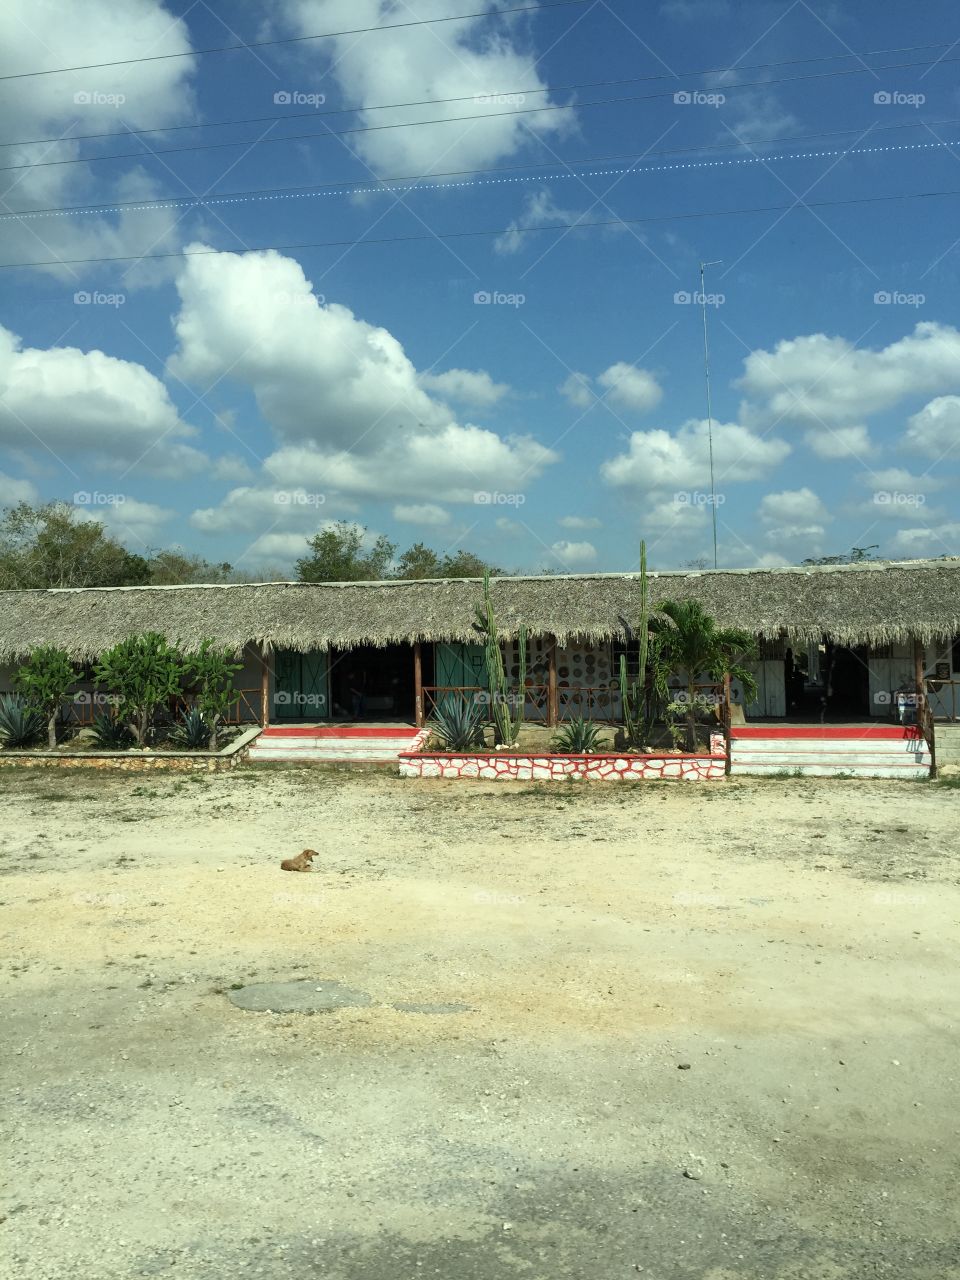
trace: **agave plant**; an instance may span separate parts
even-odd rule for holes
[[[94,744],[101,750],[108,751],[115,751],[126,750],[133,744],[134,738],[130,729],[124,722],[105,711],[97,714],[94,718],[92,728],[92,736]]]
[[[449,697],[437,707],[429,724],[432,738],[441,748],[453,752],[468,752],[484,746],[484,709],[481,705],[462,699]]]
[[[30,746],[40,735],[46,726],[46,718],[42,711],[30,705],[20,696],[15,694],[0,697],[0,741],[5,748],[18,748]]]
[[[590,754],[596,752],[600,744],[600,727],[595,723],[578,716],[562,727],[553,742],[553,749],[560,754]]]
[[[170,741],[179,747],[190,750],[202,750],[208,748],[211,737],[211,728],[199,707],[192,707],[182,716],[180,721],[171,731],[169,735]]]

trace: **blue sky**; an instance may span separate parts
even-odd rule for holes
[[[467,13],[482,7],[464,0],[295,0],[226,5],[127,0],[119,24],[107,0],[9,0],[1,17],[4,74],[138,57],[148,62],[0,82],[4,146],[4,262],[28,264],[0,271],[0,501],[71,499],[137,550],[176,544],[245,568],[289,571],[307,536],[332,519],[355,520],[399,543],[473,549],[509,570],[569,572],[633,568],[641,536],[660,569],[713,560],[712,515],[716,511],[720,565],[779,565],[862,546],[898,558],[960,554],[960,335],[957,312],[959,195],[885,199],[915,193],[960,192],[960,26],[953,4],[901,5],[673,0],[647,6],[604,0],[510,16],[492,1],[493,16],[198,56],[195,50]],[[698,265],[715,261],[707,276],[716,504],[710,488]],[[13,211],[154,200],[148,208],[10,217]],[[267,197],[199,206],[196,197],[262,190]],[[364,183],[278,199],[268,189]],[[319,243],[327,246],[250,254],[259,246]],[[108,257],[123,261],[49,266],[50,261]],[[441,117],[450,123],[375,130]],[[372,191],[379,180],[426,176]]]

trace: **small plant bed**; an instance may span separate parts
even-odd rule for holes
[[[426,750],[401,754],[399,758],[400,775],[409,778],[445,778],[505,781],[598,781],[623,782],[651,780],[700,781],[724,778],[726,759],[722,748],[715,740],[713,754],[697,754],[668,751],[658,753],[598,752],[587,754],[511,751],[484,751],[471,754]]]
[[[49,647],[34,648],[13,675],[14,693],[0,695],[0,759],[49,763],[108,761],[126,761],[131,768],[151,766],[165,760],[169,767],[217,768],[217,760],[233,760],[257,732],[224,723],[237,699],[232,677],[240,669],[233,656],[206,638],[187,653],[172,645],[158,632],[131,636],[101,653],[95,663],[78,661],[63,649]],[[78,724],[93,710],[92,724]]]
[[[215,771],[236,766],[246,757],[247,750],[261,731],[260,726],[241,727],[220,734],[218,751],[185,749],[175,738],[158,735],[156,746],[140,748],[104,749],[93,740],[89,730],[80,730],[76,735],[59,742],[55,748],[6,748],[0,751],[0,763],[23,766],[86,767],[139,771],[150,769],[195,770]]]

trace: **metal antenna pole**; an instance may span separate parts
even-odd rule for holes
[[[702,312],[705,382],[707,411],[711,496],[714,569],[718,568],[717,510],[715,480],[712,427],[713,423],[710,376],[705,283],[705,267],[719,264],[721,260],[711,262],[700,262],[700,296]]]

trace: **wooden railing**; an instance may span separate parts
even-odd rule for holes
[[[559,687],[558,692],[558,719],[562,723],[582,715],[583,719],[618,724],[622,717],[620,688],[605,686]],[[425,719],[429,719],[438,705],[451,698],[488,705],[490,694],[484,686],[423,686]],[[525,719],[534,723],[547,723],[548,685],[532,685],[525,688]],[[718,706],[718,717],[723,704],[723,686],[711,683],[697,686],[697,692]],[[520,691],[514,688],[509,696],[518,697]],[[677,689],[671,693],[684,694],[685,690]]]
[[[91,726],[96,716],[102,712],[107,711],[115,704],[108,695],[92,691],[74,697],[63,705],[63,719],[65,723],[82,727]],[[236,689],[236,698],[223,717],[223,724],[236,725],[244,723],[259,723],[261,714],[261,688]],[[177,720],[192,704],[192,699],[187,695],[174,698],[165,710],[164,719]]]
[[[928,699],[936,699],[940,707],[949,701],[949,711],[945,714],[941,712],[941,717],[953,722],[960,720],[960,680],[954,679],[939,680],[928,677],[925,682]],[[949,691],[948,699],[943,697],[944,691]],[[933,714],[933,709],[931,705],[931,714]]]

